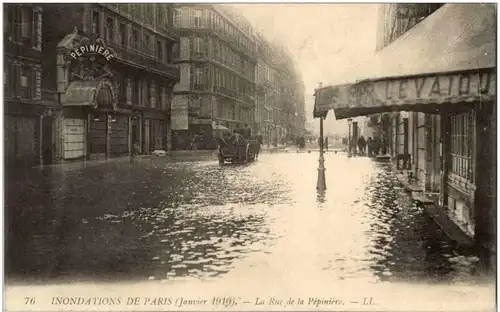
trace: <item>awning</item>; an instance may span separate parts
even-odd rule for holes
[[[111,83],[105,80],[91,80],[87,81],[78,81],[72,82],[65,93],[62,98],[62,106],[90,106],[94,108],[100,108],[117,110],[116,98]]]
[[[368,115],[376,113],[405,110],[414,111],[431,111],[436,109],[435,104],[493,100],[496,96],[496,75],[495,71],[496,55],[496,13],[494,4],[446,4],[375,55],[368,63],[358,65],[358,70],[363,73],[355,82],[316,89],[315,118],[333,108],[337,119]]]

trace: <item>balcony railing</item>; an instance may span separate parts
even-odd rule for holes
[[[216,92],[235,98],[237,98],[238,95],[236,91],[228,89],[224,87],[216,87],[215,89],[215,93]]]
[[[243,94],[241,97],[242,100],[249,103],[253,104],[255,99],[254,97],[247,94]]]
[[[180,73],[180,69],[176,66],[172,64],[167,63],[152,56],[144,53],[135,49],[123,46],[123,45],[112,42],[110,42],[109,45],[117,54],[118,58],[126,62],[132,63],[138,67],[144,67],[148,69],[160,72],[173,78],[179,81]]]
[[[58,102],[58,94],[56,90],[41,89],[41,95],[42,101],[53,102]]]

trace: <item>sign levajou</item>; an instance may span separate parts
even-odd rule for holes
[[[114,58],[115,58],[115,54],[105,47],[98,44],[90,44],[88,45],[82,45],[70,52],[70,56],[74,58],[76,61],[77,57],[79,57],[83,56],[87,54],[98,54],[102,56],[108,61],[109,61]]]
[[[419,76],[397,79],[387,79],[376,81],[372,81],[362,82],[352,85],[333,87],[333,90],[327,91],[334,96],[329,104],[330,108],[375,107],[381,106],[414,103],[443,103],[449,101],[454,102],[462,99],[483,97],[486,101],[496,96],[496,75],[492,72],[449,74]]]
[[[441,75],[417,77],[379,82],[374,84],[377,95],[382,95],[381,99],[388,101],[408,100],[413,101],[421,99],[426,100],[436,100],[440,102],[448,98],[456,98],[483,95],[494,95],[495,81],[492,73],[469,73],[465,74]]]

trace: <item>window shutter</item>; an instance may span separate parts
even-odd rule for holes
[[[36,100],[41,100],[41,78],[40,71],[38,67],[35,67],[32,72],[33,80],[33,85],[32,83],[33,91],[33,98]]]
[[[16,64],[13,66],[14,72],[13,78],[15,82],[14,91],[14,96],[20,96],[21,92],[21,68],[19,64]]]

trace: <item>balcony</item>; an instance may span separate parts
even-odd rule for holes
[[[216,87],[215,90],[215,92],[228,96],[234,98],[238,98],[238,93],[236,91],[232,90],[222,87]]]
[[[180,77],[180,69],[176,66],[172,64],[167,63],[158,59],[153,56],[144,53],[135,49],[123,46],[119,44],[113,42],[109,42],[109,46],[115,51],[119,60],[132,66],[150,71],[155,72],[163,76],[166,76],[175,80],[178,81]]]
[[[55,90],[41,89],[41,97],[42,101],[47,102],[58,103],[59,101],[58,96],[58,92]]]
[[[193,60],[204,61],[208,61],[209,59],[208,55],[205,55],[204,52],[192,52],[190,56],[190,59]]]
[[[242,94],[241,99],[242,101],[247,102],[250,104],[250,102],[253,106],[255,98],[254,97],[247,94]]]

